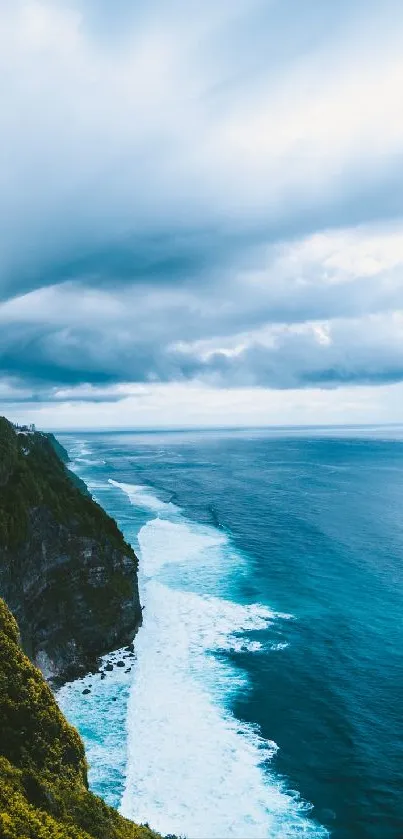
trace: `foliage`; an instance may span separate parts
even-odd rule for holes
[[[74,479],[65,466],[66,452],[52,436],[36,432],[32,433],[16,432],[5,418],[0,417],[0,546],[14,547],[26,539],[31,512],[37,508],[45,508],[50,511],[56,521],[69,526],[76,534],[94,538],[108,543],[136,560],[133,550],[124,540],[115,522],[83,489],[82,482]]]
[[[138,826],[126,820],[87,789],[87,769],[82,741],[76,730],[67,723],[40,671],[34,667],[19,646],[17,624],[4,602],[0,599],[0,836],[6,839],[158,839],[157,835],[146,826]]]
[[[0,417],[0,555],[9,569],[10,579],[16,580],[14,605],[17,609],[23,601],[23,592],[19,593],[19,576],[21,569],[16,561],[32,543],[32,534],[39,520],[49,523],[50,542],[69,553],[69,562],[57,564],[47,569],[49,584],[40,590],[40,600],[32,600],[36,613],[25,612],[21,625],[25,632],[54,614],[56,608],[59,626],[50,625],[54,645],[63,644],[65,634],[64,612],[75,622],[76,593],[94,616],[101,613],[107,629],[114,626],[120,602],[132,596],[132,575],[107,561],[113,548],[125,558],[130,555],[135,570],[137,557],[126,543],[115,522],[93,500],[79,480],[75,481],[66,467],[68,455],[52,436],[33,431],[15,429],[6,419]],[[138,826],[125,819],[88,790],[87,767],[83,745],[78,733],[64,718],[47,683],[21,649],[17,624],[4,601],[0,599],[0,839],[159,839],[148,826]],[[106,569],[107,584],[94,585],[83,562],[80,536],[95,540],[100,569]],[[95,618],[95,625],[102,637],[103,626]],[[94,630],[94,618],[91,624],[91,638]]]

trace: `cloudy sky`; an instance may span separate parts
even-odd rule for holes
[[[0,409],[11,418],[53,428],[395,422],[403,420],[403,3],[395,0],[112,0],[0,0]]]

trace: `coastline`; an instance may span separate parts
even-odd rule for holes
[[[139,576],[141,599],[145,606],[143,627],[136,637],[134,667],[125,680],[115,668],[105,680],[89,678],[63,690],[63,709],[72,722],[82,728],[91,766],[90,779],[93,788],[128,817],[137,821],[147,820],[159,832],[185,834],[194,839],[205,837],[281,837],[286,825],[287,837],[299,836],[303,828],[309,837],[327,837],[327,831],[309,819],[309,805],[298,799],[274,773],[272,766],[277,745],[261,737],[254,726],[240,722],[231,711],[237,694],[248,690],[245,674],[236,664],[237,656],[258,655],[268,638],[274,649],[284,649],[288,644],[277,645],[279,624],[290,619],[261,604],[243,602],[237,591],[247,569],[247,559],[234,549],[230,534],[219,528],[189,519],[182,508],[170,502],[170,492],[162,493],[138,476],[130,483],[128,467],[123,466],[120,453],[111,471],[105,460],[109,461],[108,449],[80,436],[72,440],[73,457],[80,475],[86,479],[98,502],[115,518],[140,557]],[[87,682],[91,693],[82,696]],[[107,724],[113,714],[113,732]]]
[[[53,436],[34,431],[26,432],[14,428],[6,419],[0,419],[0,443],[2,451],[2,472],[0,476],[0,590],[18,621],[24,650],[54,686],[96,669],[99,656],[131,642],[142,621],[137,575],[138,561],[133,549],[125,540],[115,521],[92,497],[84,482],[66,466],[67,452]]]
[[[63,714],[51,688],[88,669],[103,650],[111,648],[113,640],[126,640],[127,630],[132,643],[137,587],[137,558],[111,518],[95,502],[79,480],[75,481],[66,470],[66,452],[52,436],[30,429],[16,427],[0,416],[0,835],[6,839],[29,837],[57,839],[159,839],[151,829],[124,818],[89,789],[87,760],[82,739]],[[122,611],[122,627],[110,625]],[[126,661],[133,658],[132,649],[123,652]],[[116,660],[116,667],[125,666],[122,660]],[[124,615],[127,605],[132,613]],[[114,667],[106,662],[105,669]]]

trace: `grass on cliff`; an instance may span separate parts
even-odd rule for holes
[[[138,826],[125,819],[88,790],[86,761],[82,742],[76,730],[67,723],[40,671],[33,666],[20,647],[17,624],[4,601],[0,599],[0,836],[4,839],[158,839],[158,835],[145,826]]]
[[[76,534],[103,540],[136,559],[132,548],[126,544],[115,522],[89,495],[85,495],[67,469],[52,440],[47,435],[37,432],[32,434],[16,433],[12,425],[4,417],[0,417],[0,546],[14,547],[24,541],[27,533],[31,512],[37,508],[45,508],[50,511],[57,522],[68,525]]]

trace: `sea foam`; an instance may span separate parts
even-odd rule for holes
[[[147,486],[141,485],[135,485],[118,482],[112,479],[109,479],[109,483],[113,486],[120,489],[127,494],[132,504],[141,508],[155,512],[175,512],[178,508],[170,502],[165,502],[158,498]]]
[[[284,788],[271,771],[270,762],[277,749],[276,743],[264,740],[253,726],[238,721],[231,712],[231,704],[238,691],[247,691],[246,674],[229,661],[228,652],[259,651],[261,644],[255,637],[256,633],[291,615],[278,614],[262,604],[241,604],[222,597],[181,589],[185,569],[196,582],[211,583],[211,563],[218,575],[236,571],[234,558],[241,567],[244,559],[235,552],[228,536],[217,529],[196,524],[179,515],[172,517],[160,508],[160,517],[148,522],[138,533],[141,561],[141,596],[145,606],[144,624],[135,641],[136,663],[127,716],[127,760],[125,790],[120,808],[123,814],[138,821],[147,821],[157,830],[186,836],[190,839],[237,837],[282,839],[300,836],[325,837],[326,832],[307,818],[307,806]],[[135,505],[138,494],[121,486]]]
[[[271,766],[277,745],[262,738],[257,728],[236,719],[231,710],[235,696],[248,690],[246,673],[233,662],[239,652],[258,654],[264,643],[255,637],[262,631],[262,639],[291,615],[276,613],[263,604],[243,604],[229,598],[227,580],[242,575],[246,559],[234,547],[228,535],[213,527],[197,524],[184,517],[177,505],[161,500],[150,487],[109,480],[108,485],[126,494],[133,505],[154,515],[138,532],[141,599],[144,606],[144,623],[135,640],[136,661],[130,674],[118,673],[116,669],[104,681],[92,680],[92,694],[82,697],[82,682],[62,691],[62,705],[72,721],[78,725],[89,750],[92,788],[113,804],[122,790],[120,812],[136,821],[146,822],[163,833],[185,835],[190,839],[292,839],[303,836],[324,839],[328,832],[308,818],[308,807],[277,778]],[[286,646],[270,642],[267,648],[281,650]]]
[[[113,663],[113,670],[102,679],[100,673],[89,674],[83,678],[63,686],[57,693],[57,699],[61,708],[69,719],[79,730],[85,742],[86,754],[89,766],[89,779],[90,787],[105,799],[108,804],[118,807],[123,793],[126,764],[126,727],[127,705],[132,679],[132,660],[125,650],[118,650],[102,658],[103,663]],[[116,667],[119,660],[125,660],[125,668]],[[83,695],[83,691],[91,691]]]

